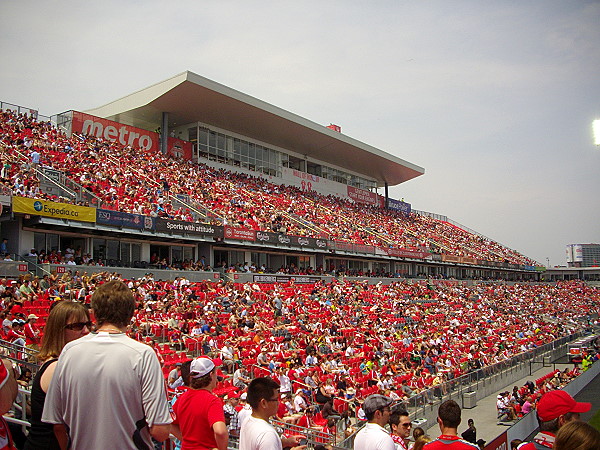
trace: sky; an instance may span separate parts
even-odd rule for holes
[[[38,109],[42,115],[93,108],[188,70],[321,124],[337,123],[345,134],[424,168],[425,175],[389,189],[391,198],[404,198],[415,209],[439,213],[545,264],[564,265],[566,243],[600,243],[600,148],[593,145],[592,123],[600,114],[600,1],[435,1],[210,1],[24,1],[0,1],[0,100]]]

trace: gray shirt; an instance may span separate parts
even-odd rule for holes
[[[172,422],[169,412],[163,377],[157,357],[151,347],[136,341],[123,334],[111,334],[102,332],[89,335],[67,344],[61,354],[46,397],[42,421],[52,424],[67,424],[73,448],[94,450],[99,448],[138,449],[133,439],[144,441],[149,448],[153,448],[149,426],[168,424]]]

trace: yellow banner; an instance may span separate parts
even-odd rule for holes
[[[57,218],[88,222],[96,222],[96,209],[91,207],[87,207],[49,201],[45,200],[19,197],[12,197],[12,204],[13,212]]]

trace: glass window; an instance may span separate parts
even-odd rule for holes
[[[121,261],[123,265],[127,266],[131,265],[132,260],[131,259],[131,244],[126,242],[122,242],[121,245]]]
[[[183,247],[183,259],[185,260],[194,261],[194,248],[192,247]]]
[[[59,236],[56,234],[47,233],[46,236],[46,251],[48,252],[54,250],[60,250],[59,243]]]
[[[101,260],[105,259],[106,253],[106,240],[102,239],[93,239],[93,250],[92,257],[96,260],[103,259]]]
[[[119,241],[113,240],[107,240],[106,243],[106,259],[113,260],[119,260],[120,258],[120,245]]]
[[[219,133],[218,132],[217,137],[216,147],[221,150],[225,150],[226,148],[226,139],[224,134]]]
[[[198,136],[197,135],[197,127],[193,127],[188,129],[188,134],[189,140],[190,142],[194,142],[197,141]]]
[[[141,259],[141,244],[131,244],[131,260],[134,261],[140,261]]]
[[[180,246],[171,246],[171,261],[172,263],[181,262],[183,259],[183,254],[182,247]]]
[[[38,254],[42,251],[46,251],[46,234],[44,233],[35,232],[34,235],[34,248],[37,250]]]

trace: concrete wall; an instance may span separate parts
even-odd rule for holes
[[[222,278],[222,274],[215,272],[185,271],[169,270],[159,270],[148,268],[116,268],[101,266],[87,266],[69,265],[43,264],[39,266],[42,273],[48,273],[55,270],[60,274],[66,271],[78,271],[81,273],[86,272],[89,274],[98,273],[106,271],[111,272],[117,272],[125,278],[140,278],[149,273],[153,274],[155,280],[171,280],[177,277],[184,277],[193,282],[208,280],[216,281]]]

